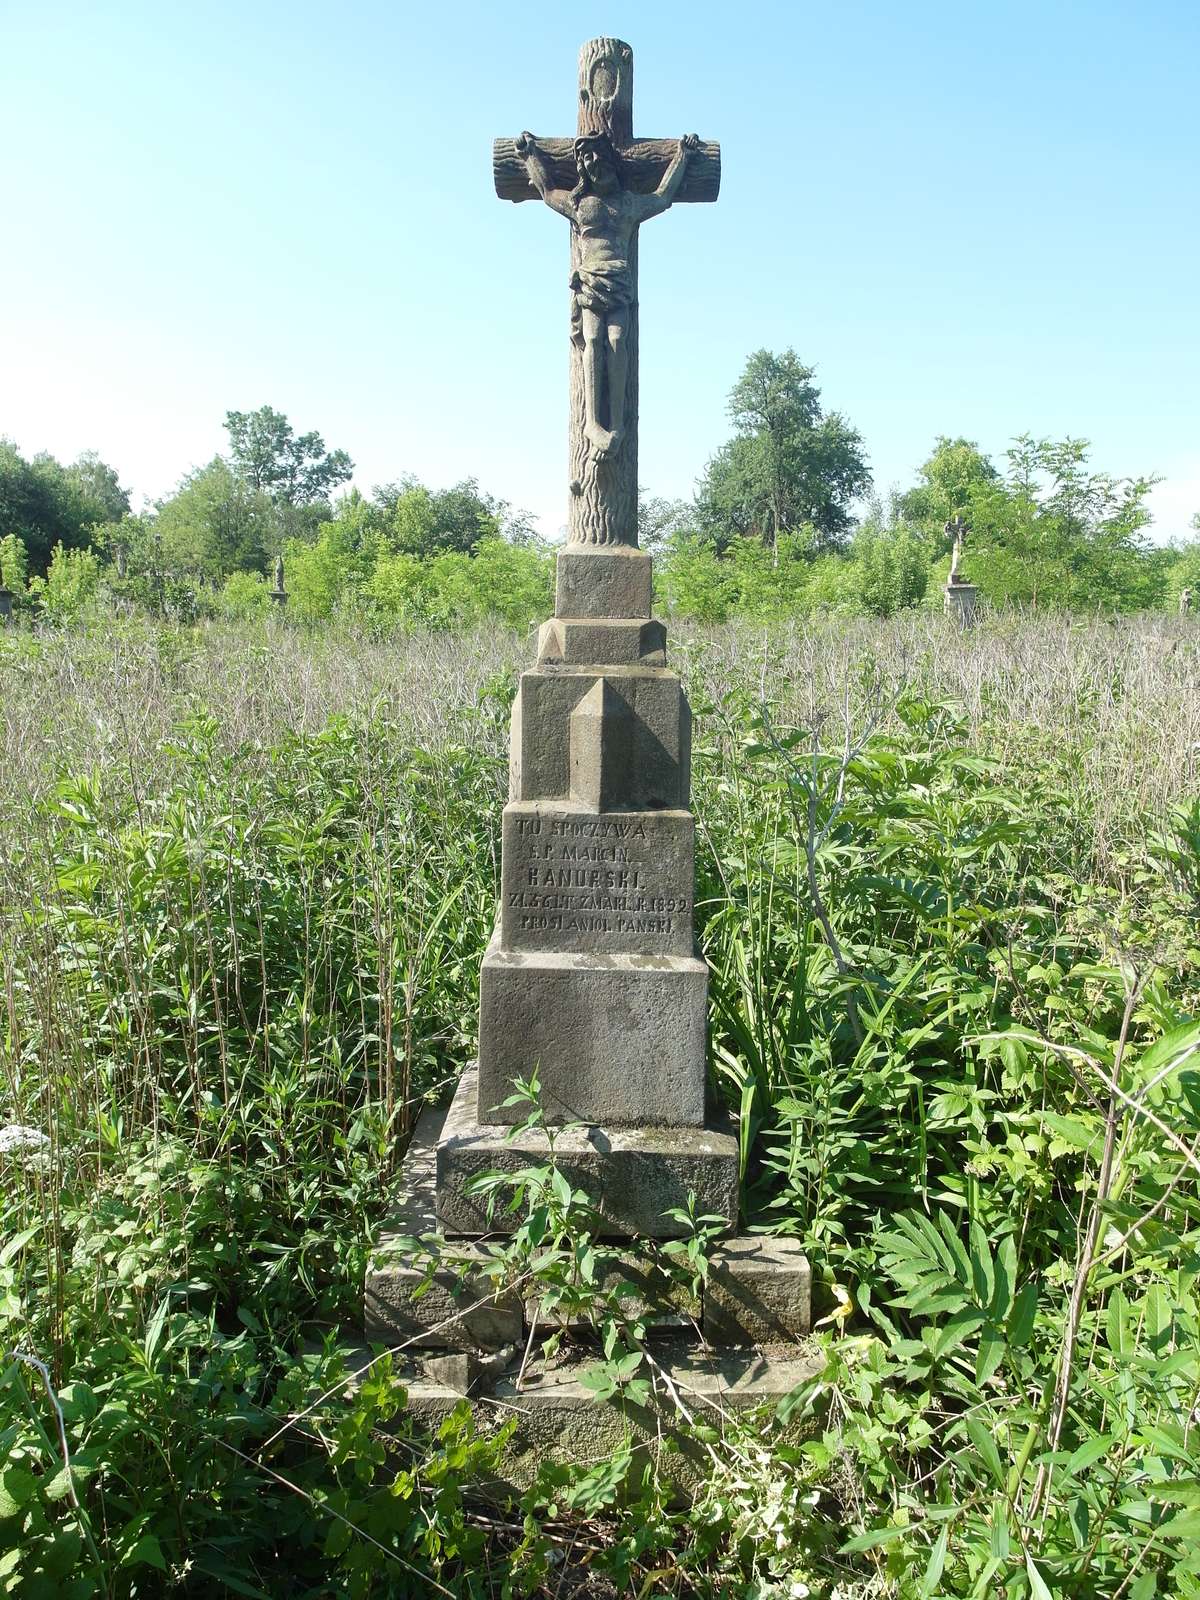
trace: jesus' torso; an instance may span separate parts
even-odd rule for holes
[[[633,195],[625,191],[607,197],[592,193],[584,195],[575,205],[573,221],[580,248],[580,265],[591,271],[621,272],[627,268],[631,242],[639,220]]]

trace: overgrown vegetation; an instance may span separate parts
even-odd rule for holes
[[[474,1431],[464,1408],[434,1437],[414,1425],[389,1362],[347,1384],[365,1260],[405,1130],[423,1100],[441,1098],[472,1052],[478,963],[493,914],[509,700],[527,645],[518,633],[378,635],[262,623],[183,628],[141,622],[0,636],[5,827],[0,837],[0,1125],[5,1126],[0,1254],[0,1587],[19,1596],[197,1594],[586,1594],[1117,1597],[1200,1595],[1198,1256],[1200,806],[1200,640],[1187,620],[997,619],[968,636],[916,611],[896,619],[684,632],[674,647],[697,713],[698,902],[713,979],[712,1075],[741,1125],[746,1225],[804,1239],[820,1277],[823,1371],[766,1419],[697,1415],[690,1425],[712,1468],[697,1507],[679,1508],[632,1451],[587,1471],[547,1470],[524,1498],[486,1498],[505,1430]],[[674,1415],[677,1403],[654,1377],[654,1343],[574,1269],[587,1235],[573,1197],[534,1187],[524,1204],[565,1206],[538,1271],[595,1310],[598,1405],[634,1383]]]
[[[1111,613],[1178,608],[1184,591],[1200,590],[1200,540],[1154,545],[1147,534],[1152,476],[1119,478],[1091,467],[1087,441],[1015,438],[1002,471],[969,440],[940,437],[907,493],[874,498],[865,442],[845,417],[824,407],[813,373],[792,351],[752,353],[729,398],[733,436],[710,461],[689,501],[641,495],[639,542],[654,553],[659,607],[697,622],[836,613],[885,617],[923,603],[936,609],[949,569],[952,519],[967,529],[967,575],[988,607]],[[315,432],[297,435],[285,415],[268,407],[225,414],[230,451],[186,475],[173,494],[135,516],[112,468],[86,454],[68,468],[44,456],[27,463],[10,442],[0,440],[0,577],[15,594],[18,611],[56,622],[135,609],[179,622],[258,616],[268,610],[276,561],[283,558],[292,619],[318,624],[339,615],[359,626],[440,628],[490,617],[521,629],[545,614],[553,585],[553,545],[472,479],[435,492],[411,476],[333,501],[354,463]]]

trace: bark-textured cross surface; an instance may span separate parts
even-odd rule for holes
[[[600,37],[582,46],[579,63],[578,122],[576,138],[538,138],[524,134],[494,142],[493,165],[497,196],[515,201],[541,199],[571,222],[570,465],[568,539],[573,545],[637,545],[638,306],[637,301],[638,234],[641,222],[679,202],[715,202],[720,186],[720,146],[688,136],[682,139],[635,139],[633,135],[633,55],[628,43]]]

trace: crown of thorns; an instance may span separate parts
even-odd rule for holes
[[[615,163],[617,159],[616,152],[608,135],[603,133],[591,135],[581,136],[575,139],[573,149],[577,160],[585,151],[590,150],[607,157]]]

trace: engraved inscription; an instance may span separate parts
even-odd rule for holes
[[[504,927],[506,937],[530,948],[637,950],[690,953],[692,936],[692,843],[690,818],[562,814],[543,812],[509,817],[506,828],[504,874]]]

